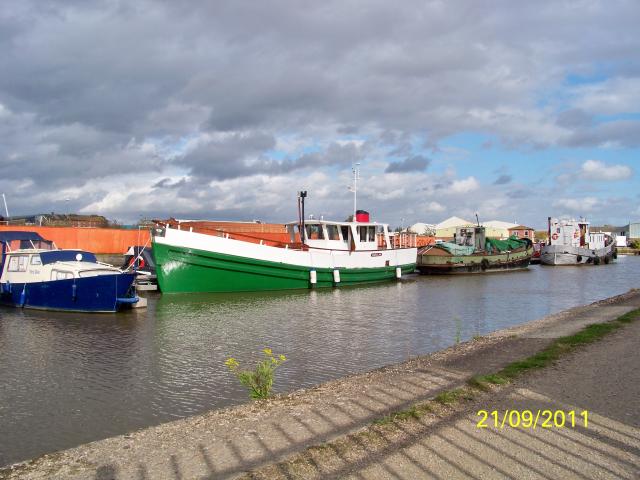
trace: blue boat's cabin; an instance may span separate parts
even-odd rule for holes
[[[93,253],[80,250],[58,250],[53,242],[47,241],[34,232],[0,232],[1,257],[0,262],[0,283],[7,284],[42,282],[60,280],[119,274],[120,270],[108,265],[98,262]]]

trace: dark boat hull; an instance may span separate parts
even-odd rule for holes
[[[132,273],[122,273],[115,275],[105,275],[83,278],[27,283],[2,284],[0,290],[0,303],[19,307],[36,309],[99,313],[104,312],[114,312],[135,302],[137,298],[131,288],[136,275]]]
[[[528,268],[533,252],[532,248],[524,250],[516,251],[509,253],[489,255],[462,255],[458,256],[450,255],[432,255],[433,251],[427,251],[427,253],[419,254],[416,269],[422,274],[480,274],[516,270],[520,270]]]

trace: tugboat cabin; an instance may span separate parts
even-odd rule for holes
[[[477,226],[473,227],[459,227],[454,234],[453,243],[459,246],[473,247],[475,251],[480,251],[485,249],[486,235],[485,227],[481,226]]]
[[[310,248],[349,251],[369,251],[393,248],[387,224],[356,222],[341,222],[318,220],[309,220],[304,222],[304,231],[301,237],[300,232],[300,225],[294,222],[287,224],[287,230],[290,236],[291,243],[297,243],[301,238],[303,244]]]

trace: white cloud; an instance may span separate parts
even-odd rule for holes
[[[640,109],[640,79],[636,78],[618,78],[616,79],[609,79],[603,82],[596,84],[577,87],[574,92],[577,98],[573,106],[594,114],[601,114],[612,115],[637,111]]]
[[[562,198],[557,200],[552,203],[553,206],[557,208],[563,208],[572,212],[577,213],[581,213],[594,211],[598,207],[599,203],[598,199],[594,197],[585,197],[583,198]]]
[[[0,104],[0,118],[7,117],[11,114],[11,111],[1,103]]]
[[[450,192],[455,193],[468,193],[472,191],[477,190],[480,186],[479,182],[472,176],[465,179],[457,180],[453,181],[449,189]]]
[[[595,160],[587,160],[582,164],[581,171],[581,176],[586,179],[600,181],[615,181],[628,179],[634,174],[631,168],[625,165],[608,165],[601,161]]]
[[[430,212],[438,213],[439,212],[443,212],[447,209],[441,204],[435,201],[430,201],[432,202],[428,202],[424,207],[425,211]]]

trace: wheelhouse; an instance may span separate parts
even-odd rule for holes
[[[287,223],[287,230],[290,236],[291,243],[297,243],[301,241],[305,245],[310,248],[350,251],[365,251],[387,249],[393,248],[387,224],[352,222],[336,222],[320,220],[310,220],[304,222],[304,229],[301,236],[301,225],[297,223]]]

